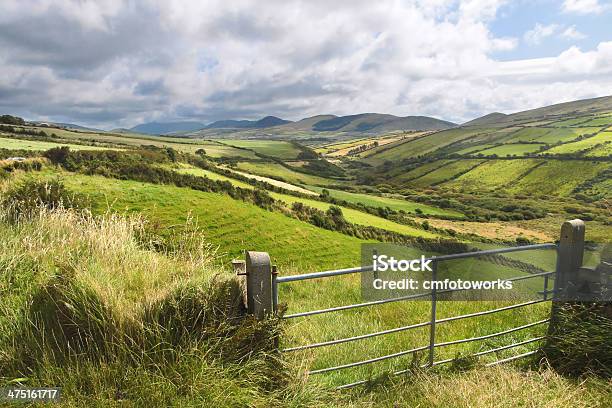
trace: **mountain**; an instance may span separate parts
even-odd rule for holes
[[[608,148],[612,140],[612,136],[606,129],[612,128],[612,96],[602,97],[562,103],[510,114],[495,112],[465,123],[461,126],[401,140],[375,149],[360,158],[361,162],[374,166],[386,166],[384,172],[400,174],[399,167],[411,165],[410,160],[421,159],[425,157],[446,157],[467,159],[508,157],[512,158],[570,156],[574,159],[605,158],[610,157]],[[477,162],[459,160],[458,164],[469,166]]]
[[[207,127],[203,123],[191,121],[184,121],[180,122],[151,122],[138,125],[128,129],[133,132],[147,134],[158,135],[179,132],[189,132],[198,130]]]
[[[305,118],[298,121],[283,125],[283,129],[288,129],[299,131],[311,131],[314,124],[321,121],[336,118],[336,115],[318,115],[306,118]]]
[[[256,121],[246,120],[222,120],[214,122],[206,126],[205,129],[260,129],[283,125],[285,124],[292,123],[292,122],[285,120],[279,118],[274,116],[267,116],[263,118]]]
[[[508,115],[498,112],[494,112],[483,116],[464,123],[463,122],[462,126],[477,126],[491,124],[498,122],[503,121]]]
[[[32,123],[40,125],[47,125],[56,127],[61,128],[77,130],[90,131],[101,132],[101,130],[99,129],[88,127],[70,123],[54,122],[34,121],[30,123]]]
[[[462,126],[479,126],[483,125],[500,126],[506,126],[523,123],[530,121],[547,120],[556,119],[560,117],[565,117],[569,118],[574,117],[602,112],[607,112],[612,111],[612,96],[604,96],[595,98],[566,102],[528,110],[506,115],[501,113],[493,113],[463,124]]]
[[[401,130],[437,130],[450,128],[456,126],[456,124],[449,122],[429,117],[421,116],[413,116],[399,117],[388,114],[365,113],[359,114],[335,117],[314,123],[312,127],[312,131],[331,131],[348,132],[371,133],[376,133]]]

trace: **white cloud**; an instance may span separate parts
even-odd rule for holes
[[[551,37],[557,37],[569,40],[580,40],[586,38],[586,35],[577,30],[576,26],[574,25],[568,27],[557,24],[551,24],[545,25],[537,23],[532,29],[525,32],[523,38],[526,43],[530,45],[538,45],[542,43],[544,39]]]
[[[524,33],[524,39],[527,43],[532,45],[536,45],[541,44],[542,40],[555,34],[560,28],[559,24],[554,24],[544,25],[537,23],[534,28]]]
[[[568,27],[561,33],[562,38],[563,37],[569,39],[575,40],[579,40],[587,38],[587,36],[576,29],[575,25]]]
[[[7,1],[7,12],[0,15],[0,112],[78,122],[93,126],[129,126],[147,120],[193,119],[205,121],[227,118],[254,118],[270,114],[292,119],[323,113],[346,114],[364,112],[386,112],[401,115],[426,114],[460,122],[490,111],[513,111],[563,99],[590,96],[612,89],[612,76],[606,69],[608,47],[605,42],[595,51],[568,50],[557,59],[498,62],[491,56],[515,48],[517,39],[495,36],[487,26],[503,2],[491,0],[454,0],[418,1],[320,0],[302,1],[273,0],[255,3],[247,0],[118,1],[78,2],[69,0],[25,1]],[[588,73],[571,65],[571,57],[583,62],[592,59]],[[556,25],[553,35],[562,35],[568,29]],[[532,38],[546,38],[546,28]]]
[[[571,13],[585,14],[600,13],[606,8],[600,4],[598,0],[564,0],[562,7],[563,11]]]

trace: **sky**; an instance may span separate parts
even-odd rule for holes
[[[0,5],[0,113],[15,114],[30,120],[68,122],[106,129],[133,126],[142,122],[195,120],[206,123],[222,119],[256,119],[271,114],[291,121],[319,114],[389,113],[401,116],[425,115],[460,123],[494,111],[509,113],[567,101],[612,94],[612,0],[303,0],[149,0],[1,0]]]

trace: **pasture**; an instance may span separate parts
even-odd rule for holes
[[[218,143],[236,147],[248,149],[260,154],[277,158],[283,160],[291,160],[296,159],[298,155],[302,150],[293,143],[284,141],[268,140],[223,140]]]
[[[241,255],[243,250],[254,248],[267,251],[281,264],[315,268],[340,267],[356,259],[359,253],[361,240],[343,234],[322,229],[282,214],[268,211],[251,204],[236,200],[224,194],[203,192],[167,185],[161,185],[66,173],[60,173],[66,186],[73,191],[84,194],[90,198],[94,212],[100,214],[110,210],[122,213],[144,213],[152,225],[157,225],[162,236],[177,234],[190,219],[206,240],[218,248],[224,262]],[[48,172],[36,176],[50,178],[55,177],[57,173]]]
[[[594,136],[586,138],[582,140],[575,142],[569,143],[554,147],[546,152],[553,154],[559,154],[574,153],[590,149],[596,146],[608,143],[612,143],[612,132],[601,132]]]
[[[278,163],[266,162],[237,162],[237,169],[243,171],[257,175],[285,181],[293,184],[304,185],[320,185],[325,186],[334,183],[338,183],[338,181],[330,179],[309,174],[302,173],[288,169],[288,168]]]
[[[483,163],[466,173],[444,184],[445,187],[454,188],[458,188],[473,191],[501,189],[510,184],[534,167],[544,162],[540,160],[525,159],[521,160],[489,160]]]
[[[531,194],[543,196],[549,194],[561,196],[570,195],[574,189],[586,181],[592,178],[605,169],[609,169],[612,165],[608,163],[595,163],[580,161],[571,161],[549,160],[542,165],[535,168],[523,177],[519,179],[507,186],[507,192],[517,194]]]
[[[423,214],[436,216],[439,215],[449,217],[462,217],[462,214],[456,211],[434,207],[423,203],[419,203],[399,198],[352,192],[347,191],[330,189],[326,189],[331,197],[353,203],[359,203],[370,207],[389,208],[398,211],[403,211],[414,214],[418,208]],[[321,193],[324,188],[318,187],[308,187],[313,190]]]
[[[73,150],[108,150],[108,147],[92,146],[76,144],[62,143],[57,143],[45,141],[39,141],[0,137],[0,148],[12,150],[24,150],[43,151],[62,146],[66,146]]]
[[[456,160],[448,163],[443,166],[418,178],[408,181],[407,184],[417,187],[427,187],[433,185],[440,184],[446,181],[449,181],[455,178],[459,175],[479,165],[484,160]]]
[[[543,144],[527,144],[515,143],[513,144],[504,144],[487,149],[472,153],[472,156],[481,154],[485,156],[497,155],[501,157],[516,156],[521,156],[530,153],[534,153],[540,151],[541,147],[547,146]]]

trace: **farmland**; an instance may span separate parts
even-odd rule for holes
[[[541,160],[489,160],[481,164],[470,171],[445,184],[445,186],[452,187],[456,187],[471,190],[501,189],[509,185],[533,168],[543,163]]]
[[[477,155],[481,154],[487,156],[491,155],[502,156],[520,156],[524,155],[528,153],[533,153],[539,151],[543,144],[527,144],[516,143],[512,144],[505,144],[487,149],[478,151]]]
[[[461,214],[455,211],[438,208],[419,203],[409,201],[404,199],[382,196],[378,196],[370,194],[359,193],[330,189],[326,189],[331,197],[342,200],[354,203],[358,203],[373,207],[388,208],[399,211],[401,210],[410,213],[414,213],[418,208],[422,214],[433,215],[442,215],[452,217],[461,217]],[[313,191],[322,192],[324,188],[318,187],[310,187]]]
[[[295,144],[288,142],[280,141],[258,140],[227,140],[220,143],[236,147],[248,149],[260,154],[287,160],[292,159],[296,159],[298,155],[302,150],[298,148]]]
[[[41,214],[14,225],[4,211],[0,215],[0,241],[5,249],[0,258],[0,277],[0,291],[13,284],[20,287],[0,299],[0,307],[9,318],[0,315],[0,370],[10,366],[9,379],[27,375],[34,383],[62,385],[67,403],[78,407],[117,399],[116,377],[129,376],[122,382],[121,397],[129,400],[151,392],[164,393],[166,406],[194,403],[223,405],[228,395],[245,405],[256,397],[260,406],[394,405],[398,400],[418,406],[453,405],[480,406],[486,397],[460,391],[468,384],[496,386],[494,380],[517,386],[507,393],[510,406],[530,405],[536,395],[541,404],[605,406],[610,396],[608,381],[593,377],[577,380],[560,376],[545,366],[529,371],[537,361],[528,360],[502,368],[486,368],[481,364],[538,348],[540,342],[484,356],[467,366],[417,370],[425,358],[423,352],[317,375],[309,371],[409,350],[426,344],[430,330],[425,326],[330,347],[320,347],[279,356],[254,351],[260,338],[271,339],[276,333],[247,319],[229,336],[223,324],[202,327],[207,343],[191,337],[195,330],[186,330],[179,345],[172,336],[158,338],[138,331],[151,326],[150,312],[155,306],[169,315],[167,327],[201,314],[234,301],[225,298],[237,282],[228,263],[246,250],[267,251],[281,276],[360,265],[361,244],[374,241],[402,242],[413,256],[451,251],[446,244],[485,249],[528,242],[549,242],[558,239],[561,222],[571,218],[587,219],[587,240],[602,241],[609,237],[610,151],[609,111],[585,113],[563,106],[564,113],[503,115],[494,121],[446,130],[363,137],[331,134],[308,140],[308,148],[293,139],[241,139],[238,135],[212,140],[31,127],[27,139],[17,132],[1,139],[4,158],[29,145],[33,159],[0,162],[0,197],[13,193],[28,180],[42,180],[51,185],[58,180],[84,209],[44,208]],[[18,343],[12,321],[25,322],[34,299],[47,291],[80,312],[100,301],[100,316],[113,315],[102,331],[122,334],[109,343],[122,345],[117,353],[84,350],[78,359],[56,365],[51,358],[24,373],[19,366],[18,344],[37,345],[48,337],[25,333]],[[432,316],[429,303],[414,300],[283,321],[280,348],[345,338],[427,321]],[[360,275],[346,275],[331,279],[286,284],[280,287],[281,308],[293,313],[363,302]],[[445,322],[436,329],[437,343],[485,335],[544,318],[550,315],[550,304],[544,303],[471,319]],[[524,262],[457,261],[439,272],[462,272],[473,278],[523,276],[532,265],[547,270],[554,267],[554,252],[510,254],[505,258]],[[436,360],[449,359],[546,334],[545,324],[479,342],[453,344],[436,350]],[[506,302],[440,301],[436,314],[439,319],[505,306]],[[244,378],[256,372],[284,376],[277,394]],[[363,379],[373,379],[372,385],[342,394],[329,391],[335,386]],[[386,142],[349,156],[348,151],[378,139]],[[543,281],[539,276],[522,287],[541,290]],[[413,376],[388,376],[390,372],[409,368]],[[81,378],[96,389],[86,393],[81,383],[68,378]],[[326,156],[342,171],[330,174]],[[142,344],[159,346],[162,352],[139,348]],[[423,242],[442,252],[423,251]],[[47,149],[68,144],[69,151]],[[220,343],[227,354],[214,355]],[[256,137],[258,129],[239,133]],[[68,290],[67,282],[82,289]],[[34,134],[42,128],[48,137]],[[48,190],[37,185],[38,195]]]
[[[480,160],[462,160],[450,162],[441,167],[437,168],[437,169],[411,181],[410,184],[419,187],[424,187],[439,184],[457,177],[458,174],[466,172],[483,162]]]
[[[239,256],[245,248],[256,248],[267,251],[277,260],[279,264],[321,268],[344,265],[358,255],[360,240],[337,233],[320,229],[306,223],[241,202],[221,194],[200,192],[184,188],[120,180],[110,180],[97,176],[61,175],[67,187],[90,197],[94,211],[101,214],[112,209],[121,213],[142,213],[147,215],[153,223],[159,224],[164,234],[176,234],[179,227],[191,219],[202,233],[206,240],[219,248],[225,262],[234,257]],[[46,177],[55,177],[50,172]]]
[[[276,163],[246,162],[239,162],[237,165],[237,169],[258,175],[286,181],[293,184],[304,185],[328,185],[334,183],[334,181],[329,179],[308,174],[301,173],[290,169],[280,164]]]
[[[58,146],[58,144],[44,141],[28,140],[9,138],[4,138],[0,137],[0,147],[5,149],[16,150],[23,150],[44,151]],[[67,146],[74,150],[103,150],[108,148],[75,144],[60,144],[66,146]]]

